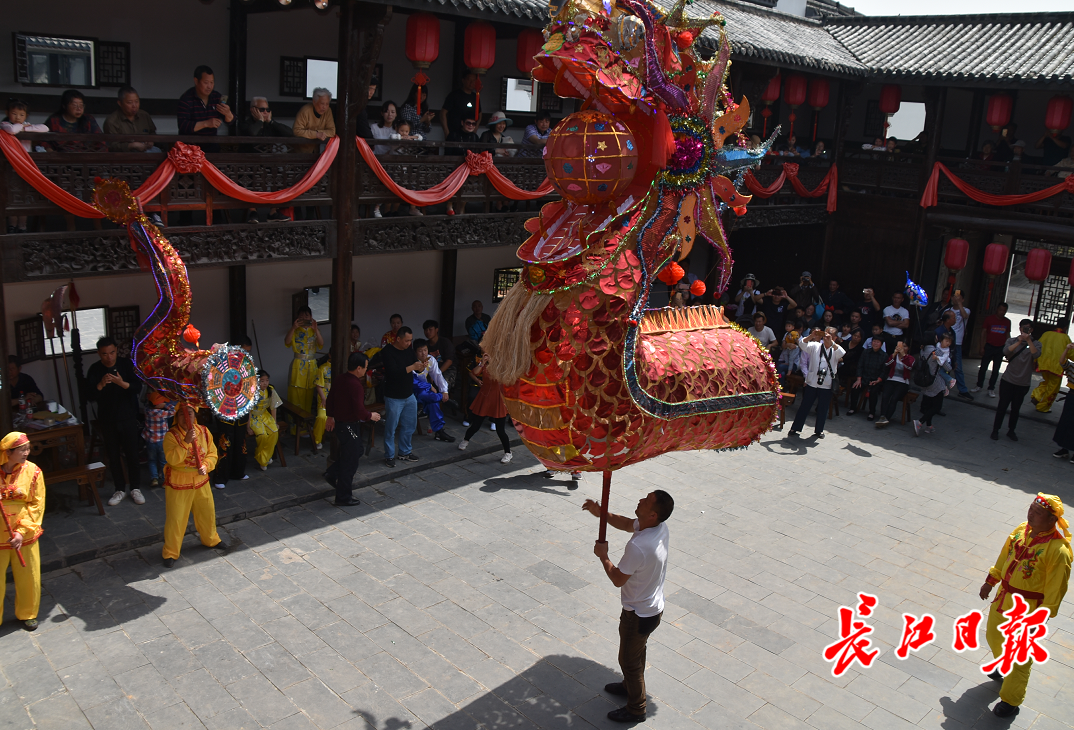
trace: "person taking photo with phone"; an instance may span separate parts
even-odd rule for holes
[[[1019,410],[1029,390],[1037,359],[1041,353],[1040,343],[1032,337],[1033,327],[1032,319],[1022,319],[1019,324],[1019,335],[1008,340],[1002,351],[1008,364],[1000,380],[999,394],[996,414],[990,436],[991,440],[998,440],[1000,428],[1006,413],[1010,409],[1007,437],[1013,441],[1019,441],[1015,431],[1019,416]]]
[[[799,343],[800,349],[809,356],[805,376],[806,384],[803,397],[788,435],[791,439],[799,436],[806,418],[816,403],[817,409],[814,437],[824,438],[823,431],[837,371],[845,351],[835,340],[837,331],[833,326],[825,329],[816,329],[807,337]]]

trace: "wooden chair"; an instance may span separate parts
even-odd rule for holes
[[[907,417],[911,412],[911,404],[915,402],[918,398],[919,392],[908,391],[902,400],[902,405],[901,424],[905,424]]]
[[[785,423],[785,409],[786,405],[794,401],[796,397],[795,393],[781,392],[778,403],[778,407],[780,422],[778,428],[774,430],[783,430]]]
[[[98,466],[86,465],[76,466],[50,475],[50,482],[55,483],[71,480],[75,481],[79,486],[79,499],[85,500],[90,504],[95,504],[101,517],[105,514],[103,503],[99,492],[98,485],[103,484],[106,467],[103,463],[97,462]]]
[[[375,428],[376,422],[369,421],[362,424],[362,427],[368,429],[368,444],[366,450],[367,455],[371,452],[375,444]],[[374,403],[367,406],[367,409],[371,412],[375,412],[379,414],[383,417],[385,410],[385,403]]]
[[[305,429],[306,435],[310,438],[311,448],[316,454],[316,448],[313,442],[313,429],[316,419],[315,415],[288,401],[284,398],[281,407],[288,415],[288,419],[294,421],[296,426],[295,443],[295,456],[298,456],[300,452],[300,442],[303,429]]]

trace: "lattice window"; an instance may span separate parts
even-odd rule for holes
[[[130,85],[130,65],[131,48],[129,42],[97,41],[97,80],[98,86],[112,86],[117,87]]]
[[[494,270],[494,288],[491,302],[496,303],[501,302],[510,289],[521,279],[522,270],[521,266],[514,268],[506,268]]]
[[[131,352],[135,331],[141,323],[139,305],[123,307],[112,307],[108,309],[108,323],[109,333],[117,343],[117,350],[120,356],[129,357]],[[85,343],[91,347],[94,343]]]
[[[1038,304],[1034,318],[1036,322],[1054,326],[1062,322],[1067,323],[1070,315],[1071,290],[1066,276],[1050,275],[1046,281],[1040,286]]]
[[[875,138],[885,136],[885,131],[884,124],[887,116],[880,112],[878,100],[868,100],[866,106],[866,111],[863,132],[863,137],[871,141]]]
[[[280,56],[280,71],[279,94],[283,96],[304,98],[305,94],[306,75],[305,68],[305,59],[300,57],[294,57]]]
[[[44,358],[46,354],[44,340],[43,320],[40,314],[30,318],[15,321],[16,351],[19,360],[24,363]]]

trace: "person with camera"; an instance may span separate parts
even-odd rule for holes
[[[108,504],[114,506],[124,499],[129,480],[131,498],[138,506],[145,503],[140,487],[139,451],[141,446],[138,399],[142,385],[129,358],[119,357],[115,340],[106,336],[99,339],[96,344],[99,361],[91,365],[87,372],[87,400],[97,403],[97,412],[109,465],[115,486],[115,491]],[[123,467],[125,460],[126,474]]]
[[[736,322],[744,328],[748,328],[753,323],[753,316],[764,302],[762,293],[757,288],[758,282],[754,274],[747,274],[742,281],[740,289],[733,299],[736,305]]]
[[[887,375],[883,386],[882,397],[881,414],[875,423],[876,428],[883,428],[888,425],[896,409],[905,396],[909,389],[911,375],[915,358],[909,354],[909,347],[904,341],[898,340],[895,345],[891,354],[885,364]]]
[[[1036,368],[1036,362],[1041,353],[1040,344],[1032,337],[1033,323],[1031,319],[1022,319],[1019,324],[1019,335],[1008,340],[1002,351],[1008,364],[1000,379],[997,409],[990,438],[998,441],[1000,428],[1009,407],[1010,411],[1007,436],[1013,441],[1019,441],[1015,431],[1019,416],[1019,408],[1029,392],[1032,376]]]
[[[847,295],[840,290],[838,281],[834,279],[829,281],[828,291],[822,295],[824,303],[826,309],[833,312],[834,320],[838,326],[847,321],[850,313],[854,308],[854,304]]]
[[[962,289],[957,289],[952,293],[951,308],[955,315],[955,320],[951,327],[954,337],[954,343],[951,349],[951,363],[953,368],[958,390],[958,397],[966,401],[971,401],[975,400],[967,387],[963,370],[962,346],[967,323],[971,312],[964,304],[964,295]]]
[[[863,301],[858,305],[857,310],[861,316],[861,325],[864,331],[868,332],[874,324],[880,323],[880,313],[882,309],[875,296],[875,291],[871,288],[863,288]]]
[[[774,333],[783,333],[785,321],[792,317],[797,304],[787,293],[786,289],[781,286],[776,286],[764,293],[762,311],[766,316],[767,322]]]
[[[791,297],[796,303],[806,309],[810,304],[823,306],[823,301],[818,288],[814,283],[810,271],[802,271],[798,285],[792,288],[789,293]]]
[[[324,345],[323,337],[309,307],[304,306],[298,309],[296,318],[284,339],[284,345],[293,351],[294,357],[291,365],[287,398],[289,402],[307,411],[313,411],[313,403],[315,391],[315,382],[318,372],[316,351]]]
[[[816,403],[817,409],[814,436],[819,439],[824,437],[823,430],[839,365],[846,351],[836,342],[837,330],[832,326],[824,330],[817,328],[798,344],[808,360],[805,376],[806,383],[803,396],[788,436],[794,438],[799,436],[806,418]]]

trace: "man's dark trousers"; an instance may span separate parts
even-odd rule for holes
[[[993,345],[985,342],[977,380],[977,387],[982,388],[990,365],[992,368],[992,372],[989,382],[988,389],[995,391],[1000,374],[1000,369],[1004,359],[1002,345]]]
[[[242,480],[245,475],[247,452],[247,434],[248,418],[243,418],[238,422],[234,423],[214,417],[211,429],[218,451],[218,460],[217,467],[210,476],[213,484],[225,484],[230,480]]]
[[[141,446],[140,425],[134,418],[117,422],[101,421],[100,424],[105,448],[116,491],[125,491],[129,478],[129,484],[132,489],[140,487],[140,476],[139,453]],[[127,466],[127,477],[124,476],[123,467],[124,458]]]
[[[648,637],[658,626],[663,612],[651,617],[639,618],[635,612],[624,609],[621,614],[619,627],[620,645],[618,659],[624,678],[623,683],[628,695],[627,711],[636,716],[644,715],[646,711],[646,697],[644,675],[646,660],[646,648]]]
[[[336,490],[335,502],[344,504],[352,499],[352,484],[360,459],[363,454],[360,426],[359,422],[351,423],[336,423],[334,430],[339,447],[339,458],[325,471],[325,477]]]
[[[817,404],[817,413],[815,427],[815,433],[822,433],[827,418],[829,405],[832,397],[832,388],[818,388],[806,386],[791,428],[792,432],[799,433],[803,428],[807,417],[815,404]]]

